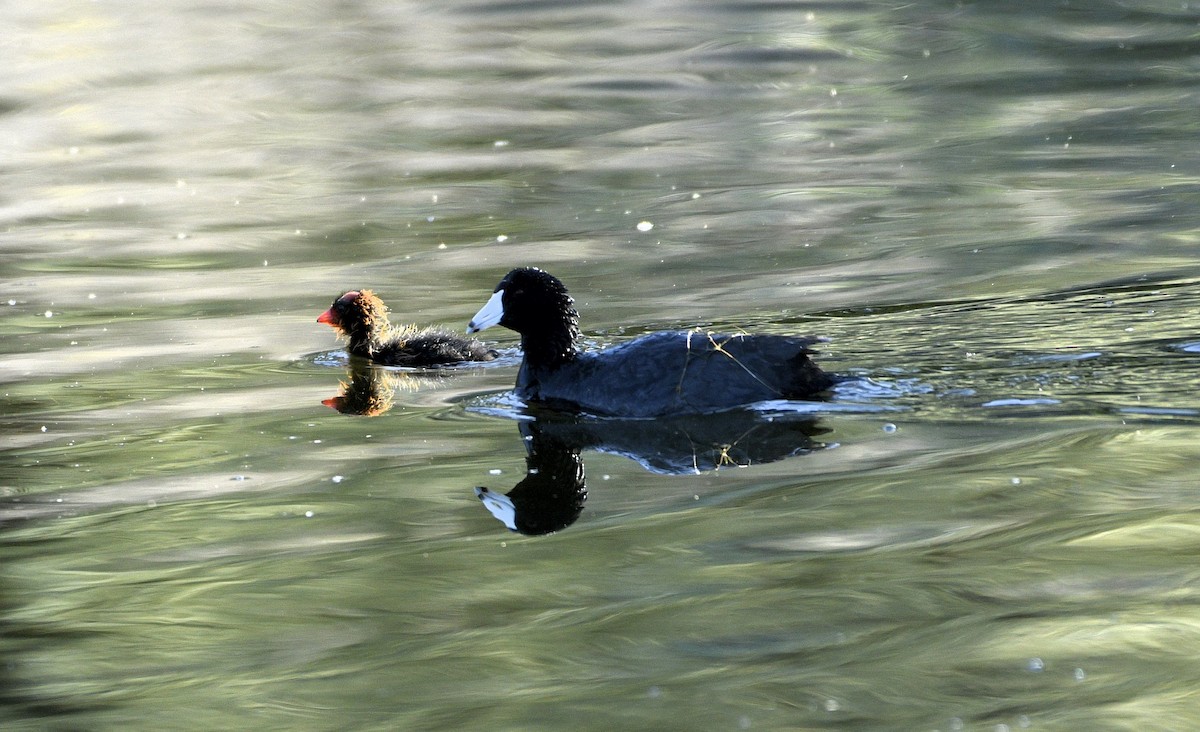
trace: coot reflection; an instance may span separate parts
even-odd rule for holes
[[[347,380],[340,382],[339,394],[322,401],[323,404],[344,414],[373,417],[382,415],[392,408],[398,380],[409,378],[404,373],[393,373],[373,365],[368,361],[356,358],[351,360],[347,369]]]
[[[518,423],[527,448],[527,476],[505,495],[481,486],[475,492],[492,514],[511,530],[530,535],[548,534],[571,525],[581,514],[587,495],[582,451],[587,450],[623,455],[640,463],[646,469],[659,474],[692,474],[730,467],[765,463],[804,454],[825,446],[814,438],[826,432],[812,415],[790,414],[774,417],[752,410],[733,410],[715,414],[672,417],[655,420],[631,419],[603,419],[557,412],[531,410],[532,419]]]

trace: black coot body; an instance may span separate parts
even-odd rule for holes
[[[498,324],[519,332],[524,356],[515,389],[521,399],[559,408],[627,418],[709,413],[772,399],[805,400],[819,399],[836,381],[811,361],[809,348],[817,338],[769,335],[717,334],[695,331],[653,333],[596,353],[578,351],[578,314],[566,289],[558,279],[537,268],[522,268],[511,271],[498,285],[492,297],[469,324],[470,333]]]

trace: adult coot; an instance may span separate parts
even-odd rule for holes
[[[476,340],[464,338],[447,330],[435,328],[419,328],[415,325],[393,326],[389,323],[387,306],[370,290],[344,292],[316,321],[327,324],[349,341],[348,351],[353,355],[363,357],[383,365],[427,367],[473,361],[487,361],[495,358],[497,353]]]
[[[820,369],[810,360],[808,347],[818,340],[810,337],[706,333],[700,330],[652,333],[598,352],[579,351],[578,314],[564,285],[557,278],[537,268],[518,268],[508,273],[467,327],[472,334],[498,323],[519,333],[524,356],[517,379],[516,394],[524,400],[542,402],[557,408],[623,417],[651,417],[712,412],[770,399],[817,399],[836,382]]]

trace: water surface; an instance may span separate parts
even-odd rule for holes
[[[366,2],[344,4],[38,4],[4,9],[8,66],[0,87],[0,370],[4,459],[0,463],[0,719],[11,729],[1185,729],[1197,726],[1197,595],[1200,309],[1197,125],[1200,13],[1188,3],[722,3]],[[587,498],[569,525],[545,536],[510,533],[475,497],[476,486],[505,494],[527,478],[528,421],[506,393],[516,376],[515,337],[488,330],[507,356],[485,367],[387,374],[379,417],[345,415],[321,404],[352,379],[347,358],[317,315],[345,289],[373,287],[401,319],[463,328],[506,270],[519,264],[547,267],[572,288],[591,348],[674,326],[826,335],[820,363],[850,378],[824,406],[761,405],[759,426],[700,441],[694,466],[644,455],[672,426],[626,429],[554,454],[565,475],[581,469]],[[713,436],[694,424],[670,435]]]

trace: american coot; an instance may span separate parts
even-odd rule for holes
[[[772,399],[819,399],[836,381],[810,361],[808,347],[818,340],[810,337],[706,333],[700,330],[652,333],[598,352],[579,351],[578,315],[564,285],[556,278],[538,268],[521,268],[510,271],[467,327],[472,334],[498,323],[519,333],[524,356],[517,379],[516,394],[524,400],[542,402],[554,407],[612,416],[645,417],[712,412]]]
[[[370,290],[348,291],[335,300],[331,306],[317,318],[317,322],[328,324],[349,341],[348,351],[353,355],[367,358],[382,365],[425,367],[475,361],[487,361],[495,358],[497,353],[476,340],[464,338],[454,333],[438,328],[420,328],[410,325],[394,327],[389,323],[387,306]]]

